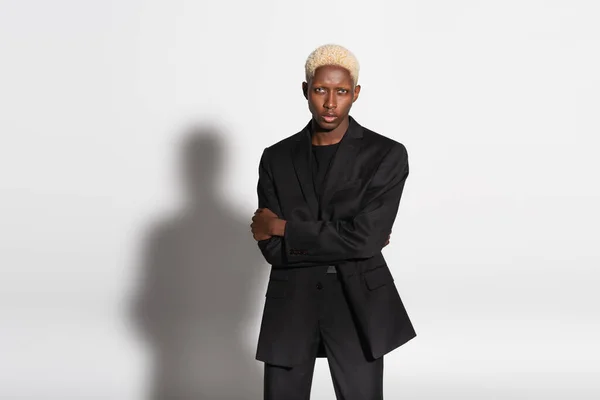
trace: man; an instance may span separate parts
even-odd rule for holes
[[[272,265],[260,333],[256,358],[264,362],[264,398],[271,400],[309,400],[316,357],[327,357],[337,399],[350,400],[382,399],[383,355],[412,339],[416,334],[397,291],[381,250],[388,243],[408,171],[407,151],[402,144],[361,126],[348,114],[360,91],[358,80],[359,65],[354,55],[341,45],[323,45],[310,54],[305,65],[306,81],[301,85],[313,118],[301,131],[265,149],[260,160],[258,188],[259,208],[252,219],[252,233],[266,261]]]

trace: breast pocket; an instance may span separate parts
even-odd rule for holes
[[[336,201],[343,200],[356,200],[360,193],[362,189],[362,179],[357,179],[342,183],[334,189],[334,192],[331,199]]]
[[[347,181],[342,183],[338,186],[335,189],[335,194],[336,194],[341,191],[348,190],[350,190],[360,188],[361,182],[362,184],[362,179],[354,179],[356,180]]]
[[[363,185],[362,184],[362,179],[357,179],[351,181],[345,182],[336,188],[327,205],[329,211],[331,211],[333,219],[341,219],[353,217],[359,210],[360,203],[362,196]]]

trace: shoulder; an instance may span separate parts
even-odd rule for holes
[[[302,130],[284,138],[273,144],[269,146],[264,149],[264,153],[265,157],[279,157],[277,156],[289,157],[290,151],[298,141],[305,139],[306,132],[304,127]]]
[[[407,151],[406,147],[403,143],[367,128],[363,127],[363,140],[365,141],[365,145],[371,147],[376,148],[378,153],[385,157],[386,155],[396,157],[407,158]]]
[[[304,133],[301,131],[285,138],[267,147],[266,150],[271,153],[275,153],[288,150],[292,148],[292,147],[297,141],[301,140],[301,137]]]

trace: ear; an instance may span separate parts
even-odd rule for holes
[[[354,91],[353,102],[354,102],[358,99],[361,88],[361,86],[360,85],[356,85]]]
[[[302,85],[302,89],[304,97],[308,100],[308,93],[307,95],[308,88],[308,84],[307,82],[303,82]]]

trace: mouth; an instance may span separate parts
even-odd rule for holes
[[[320,117],[322,117],[322,119],[329,123],[330,123],[336,120],[338,117],[337,115],[329,114],[324,114]]]

